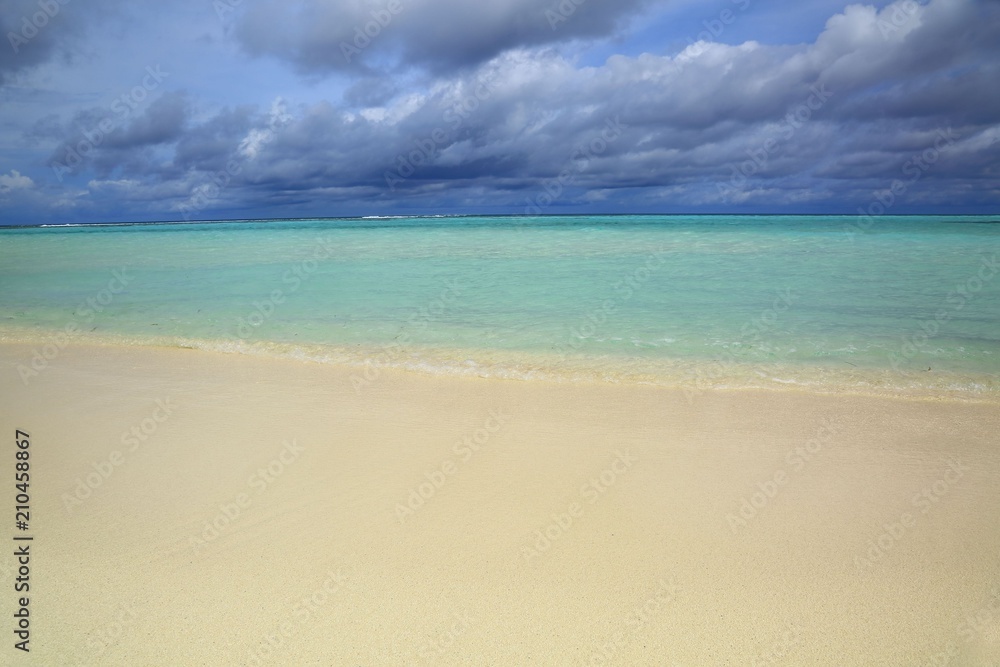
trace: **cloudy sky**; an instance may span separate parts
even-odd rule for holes
[[[1000,211],[1000,0],[915,0],[853,4],[831,0],[490,0],[174,0],[170,1],[0,0],[0,224],[451,213],[721,212],[777,213],[858,211],[983,213]]]

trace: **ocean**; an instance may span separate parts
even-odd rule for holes
[[[179,346],[355,365],[358,392],[376,382],[381,368],[530,379],[656,383],[697,391],[713,387],[800,387],[833,392],[919,393],[993,397],[1000,395],[1000,216],[617,216],[395,217],[3,228],[0,232],[0,340],[36,342],[35,367],[53,362],[60,348],[79,340],[99,343]]]

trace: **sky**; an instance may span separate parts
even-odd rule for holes
[[[149,1],[0,0],[0,224],[447,214],[705,213],[987,214],[1000,212],[1000,0],[912,0],[855,4],[834,1],[718,0],[198,0]]]

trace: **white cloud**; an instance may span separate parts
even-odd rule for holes
[[[17,170],[12,170],[9,175],[5,174],[0,174],[0,189],[6,190],[27,189],[34,187],[35,184],[31,178],[24,176]]]

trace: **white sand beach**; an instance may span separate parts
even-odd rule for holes
[[[1000,514],[1000,411],[995,404],[757,391],[712,391],[687,399],[680,390],[608,384],[570,384],[442,377],[387,370],[358,391],[351,383],[352,368],[177,349],[70,346],[25,385],[13,370],[32,355],[29,345],[1,345],[3,425],[30,433],[32,453],[32,664],[613,665],[986,665],[1000,658],[1000,535],[995,518]],[[15,567],[9,552],[0,567]]]

